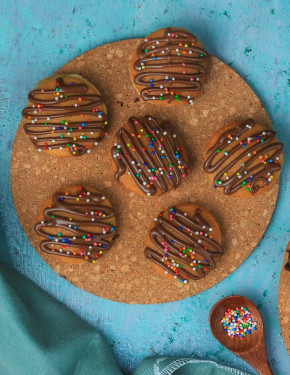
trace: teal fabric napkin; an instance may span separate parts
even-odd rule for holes
[[[11,268],[0,263],[0,375],[122,375],[103,337],[96,331],[63,305],[31,281]]]
[[[31,281],[6,265],[0,262],[0,375],[122,375],[111,353],[105,340],[98,332],[83,321],[71,311]],[[225,375],[229,374],[242,375],[246,374],[234,369],[224,367],[208,361],[200,361],[187,358],[163,358],[151,357],[142,361],[132,375]]]
[[[239,370],[228,367],[222,366],[214,362],[210,361],[202,360],[198,360],[191,358],[167,357],[150,357],[143,360],[139,366],[135,370],[133,375],[201,375],[247,375],[247,374]]]

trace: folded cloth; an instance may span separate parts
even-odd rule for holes
[[[92,327],[83,321],[65,306],[51,296],[31,281],[13,269],[0,262],[0,375],[122,375],[103,337]],[[144,359],[134,372],[134,375],[226,375],[230,374],[246,375],[240,371],[218,365],[213,362],[179,358],[153,358]]]
[[[135,370],[133,375],[231,375],[247,375],[247,374],[239,370],[228,367],[223,366],[211,361],[203,360],[198,360],[191,358],[169,357],[150,357],[143,360],[140,364]]]
[[[103,337],[93,328],[83,321],[65,306],[56,300],[31,281],[6,265],[0,263],[0,375],[122,375]]]

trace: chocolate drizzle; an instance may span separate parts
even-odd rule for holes
[[[205,276],[207,271],[215,267],[214,257],[219,257],[223,254],[223,250],[219,244],[214,240],[211,234],[212,229],[205,219],[201,216],[201,211],[198,207],[191,217],[177,208],[171,208],[169,214],[162,213],[156,219],[156,224],[150,231],[150,238],[154,245],[157,247],[158,251],[154,250],[147,246],[144,253],[148,259],[159,266],[164,269],[166,274],[170,273],[181,282],[187,283],[188,279],[197,280]],[[169,219],[164,216],[169,216]]]
[[[188,32],[181,30],[175,31],[170,28],[165,28],[163,37],[147,39],[137,48],[137,55],[138,59],[133,63],[134,70],[141,72],[134,77],[135,83],[145,87],[141,90],[140,94],[143,100],[174,100],[178,101],[180,100],[187,101],[193,105],[193,99],[190,93],[200,91],[202,86],[200,78],[205,76],[205,69],[203,65],[208,56],[205,50],[195,46],[197,40],[195,36]]]
[[[112,220],[115,217],[113,209],[109,206],[103,204],[105,197],[100,194],[90,192],[80,186],[77,194],[61,193],[54,194],[52,205],[44,209],[43,213],[45,220],[38,222],[35,226],[35,230],[38,235],[47,238],[40,243],[40,248],[47,253],[82,259],[95,263],[97,259],[104,251],[109,249],[111,245],[111,241],[116,237],[114,224]],[[61,231],[57,234],[51,234],[57,230]],[[61,229],[65,232],[63,235]]]
[[[244,187],[251,193],[254,194],[261,188],[270,184],[273,177],[273,173],[278,171],[282,168],[279,162],[279,156],[283,148],[283,144],[274,141],[276,132],[268,129],[254,134],[248,135],[250,130],[256,125],[253,119],[249,119],[233,128],[226,131],[221,135],[216,143],[208,150],[209,156],[204,164],[204,170],[209,173],[218,172],[214,178],[214,188],[224,187],[224,194],[229,195]],[[241,163],[242,159],[246,161]]]
[[[56,88],[52,90],[39,89],[31,91],[28,96],[29,101],[33,105],[23,109],[22,114],[24,118],[31,120],[31,122],[27,122],[23,125],[25,133],[29,135],[33,143],[39,150],[63,149],[68,148],[73,156],[80,156],[90,151],[87,144],[92,142],[96,145],[104,136],[104,128],[107,123],[106,118],[106,114],[99,110],[98,106],[103,105],[103,100],[101,96],[96,94],[87,94],[88,86],[83,83],[66,85],[62,77],[56,79]],[[72,121],[77,116],[81,116],[83,121]],[[98,135],[94,136],[97,131]]]
[[[186,177],[189,171],[185,161],[178,141],[176,135],[171,132],[170,128],[171,124],[165,120],[159,125],[158,120],[146,115],[143,119],[134,117],[129,118],[128,123],[129,127],[129,131],[124,128],[120,128],[116,135],[117,141],[111,150],[117,169],[114,177],[118,180],[127,170],[141,190],[148,195],[154,195],[158,189],[163,193],[172,188],[176,188],[180,185],[182,177]]]

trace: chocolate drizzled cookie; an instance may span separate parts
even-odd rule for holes
[[[35,226],[35,230],[41,240],[40,245],[40,249],[47,253],[83,260],[95,263],[100,256],[111,247],[111,242],[116,236],[116,223],[114,211],[110,203],[107,198],[93,189],[89,189],[84,187],[71,186],[64,189],[60,192],[54,194],[49,204],[44,207],[40,214],[41,219]]]
[[[183,29],[169,28],[165,28],[148,35],[138,47],[136,53],[133,57],[131,63],[131,72],[134,85],[139,92],[143,100],[150,101],[158,105],[173,106],[186,103],[193,104],[194,99],[200,92],[205,78],[206,70],[206,61],[208,56],[202,45],[193,34]]]
[[[106,110],[103,99],[99,94],[96,88],[80,76],[76,75],[67,75],[47,78],[39,83],[36,88],[28,94],[29,103],[27,107],[23,109],[22,114],[26,121],[23,126],[25,132],[30,138],[38,151],[45,151],[56,156],[80,156],[88,152],[102,140],[105,134],[105,127],[107,123]]]
[[[162,122],[152,116],[148,115],[142,118],[130,117],[128,121],[128,125],[122,127],[117,131],[112,149],[113,165],[116,179],[123,183],[125,187],[139,194],[151,195],[164,193],[179,186],[182,180],[189,172],[187,164],[187,159],[185,151],[172,128],[172,125],[167,121]]]
[[[215,260],[223,254],[223,250],[221,246],[221,234],[218,226],[214,218],[203,208],[188,203],[179,205],[166,210],[159,215],[149,229],[146,245],[145,255],[157,268],[155,269],[165,275],[172,276],[182,282],[187,283],[189,279],[198,280],[204,277],[210,269],[215,268]]]
[[[282,151],[284,146],[275,138],[276,132],[261,125],[255,123],[254,119],[249,119],[244,122],[231,124],[219,130],[211,139],[206,152],[207,158],[204,164],[204,170],[208,173],[213,174],[213,187],[216,189],[223,188],[224,194],[242,197],[252,196],[261,190],[265,190],[278,179],[283,159]]]

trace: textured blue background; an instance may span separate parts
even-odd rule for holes
[[[280,269],[284,251],[289,238],[289,198],[290,194],[289,173],[289,114],[287,106],[289,99],[289,68],[287,62],[289,2],[280,0],[239,1],[203,0],[189,1],[148,0],[122,1],[58,1],[48,0],[22,1],[2,0],[0,12],[0,91],[0,161],[0,207],[1,259],[12,265],[60,300],[104,334],[124,372],[130,373],[143,357],[154,354],[191,356],[210,359],[239,368],[254,374],[252,369],[220,345],[211,335],[208,325],[208,314],[213,304],[222,297],[231,294],[242,294],[253,300],[258,306],[265,323],[268,356],[274,375],[289,374],[290,362],[280,331],[277,308],[277,294]],[[104,300],[76,288],[53,272],[34,251],[21,228],[14,209],[10,191],[9,168],[13,140],[20,118],[21,109],[25,106],[27,93],[43,78],[50,75],[67,62],[83,52],[102,44],[121,39],[142,37],[156,29],[171,25],[184,27],[192,31],[201,39],[207,51],[226,62],[241,75],[254,90],[266,108],[280,139],[285,142],[285,163],[281,177],[278,203],[270,225],[256,249],[240,268],[218,285],[199,295],[174,303],[154,305],[127,305]]]

